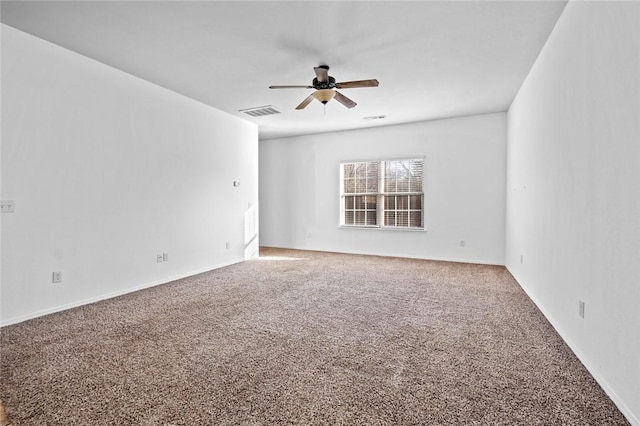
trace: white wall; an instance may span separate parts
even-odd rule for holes
[[[594,376],[632,422],[640,426],[640,4],[636,2],[569,2],[508,113],[508,142],[506,262],[507,267]],[[578,300],[585,301],[585,319],[578,315]]]
[[[250,203],[257,208],[258,186],[258,127],[190,99],[4,25],[2,31],[2,200],[15,200],[15,213],[2,213],[1,321],[3,325],[50,312],[244,260],[245,253],[244,218]],[[63,283],[52,284],[52,271],[63,271]],[[156,263],[156,253],[169,253],[169,262]],[[242,184],[238,187],[232,186],[235,179]]]
[[[497,113],[477,116],[309,136],[260,141],[260,239],[261,245],[303,249],[504,264],[504,241],[506,113]],[[427,232],[339,228],[339,165],[340,161],[374,159],[420,157],[425,157],[425,221]],[[460,240],[465,240],[465,247],[460,247]]]

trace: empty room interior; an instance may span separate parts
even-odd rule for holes
[[[640,425],[640,1],[1,1],[0,426],[76,424],[187,425],[327,424],[332,425],[529,424]]]

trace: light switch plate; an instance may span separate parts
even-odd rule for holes
[[[4,200],[0,201],[0,209],[1,213],[11,213],[15,212],[15,201],[13,200]]]

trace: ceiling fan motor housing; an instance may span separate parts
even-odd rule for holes
[[[335,88],[336,84],[336,81],[334,77],[330,76],[328,76],[328,81],[324,82],[319,82],[317,78],[317,77],[313,79],[312,84],[313,88],[320,90],[321,89],[330,89]]]

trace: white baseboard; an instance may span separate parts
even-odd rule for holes
[[[242,262],[242,260],[232,262],[213,266],[189,272],[189,273],[172,276],[167,277],[117,291],[99,295],[89,298],[76,301],[66,304],[57,306],[11,318],[0,322],[0,328],[43,316],[62,311],[116,297],[148,288],[185,278],[234,264]]]
[[[566,333],[564,333],[552,316],[544,308],[534,296],[530,294],[526,287],[521,284],[521,281],[511,269],[507,265],[507,269],[511,274],[520,287],[541,312],[579,360],[617,407],[630,423],[634,426],[640,426],[640,419],[631,410],[617,394],[615,391],[601,375],[597,373],[588,360],[588,357],[581,351],[577,347]]]
[[[370,256],[389,257],[425,260],[441,261],[445,262],[466,263],[484,265],[501,266],[505,266],[503,262],[488,261],[475,259],[457,258],[425,256],[418,256],[409,254],[397,253],[377,253],[354,251],[337,251],[324,249],[320,249],[308,247],[303,248],[297,247],[270,246],[260,245],[264,248],[278,248],[290,250],[311,251],[330,253],[350,254]]]

